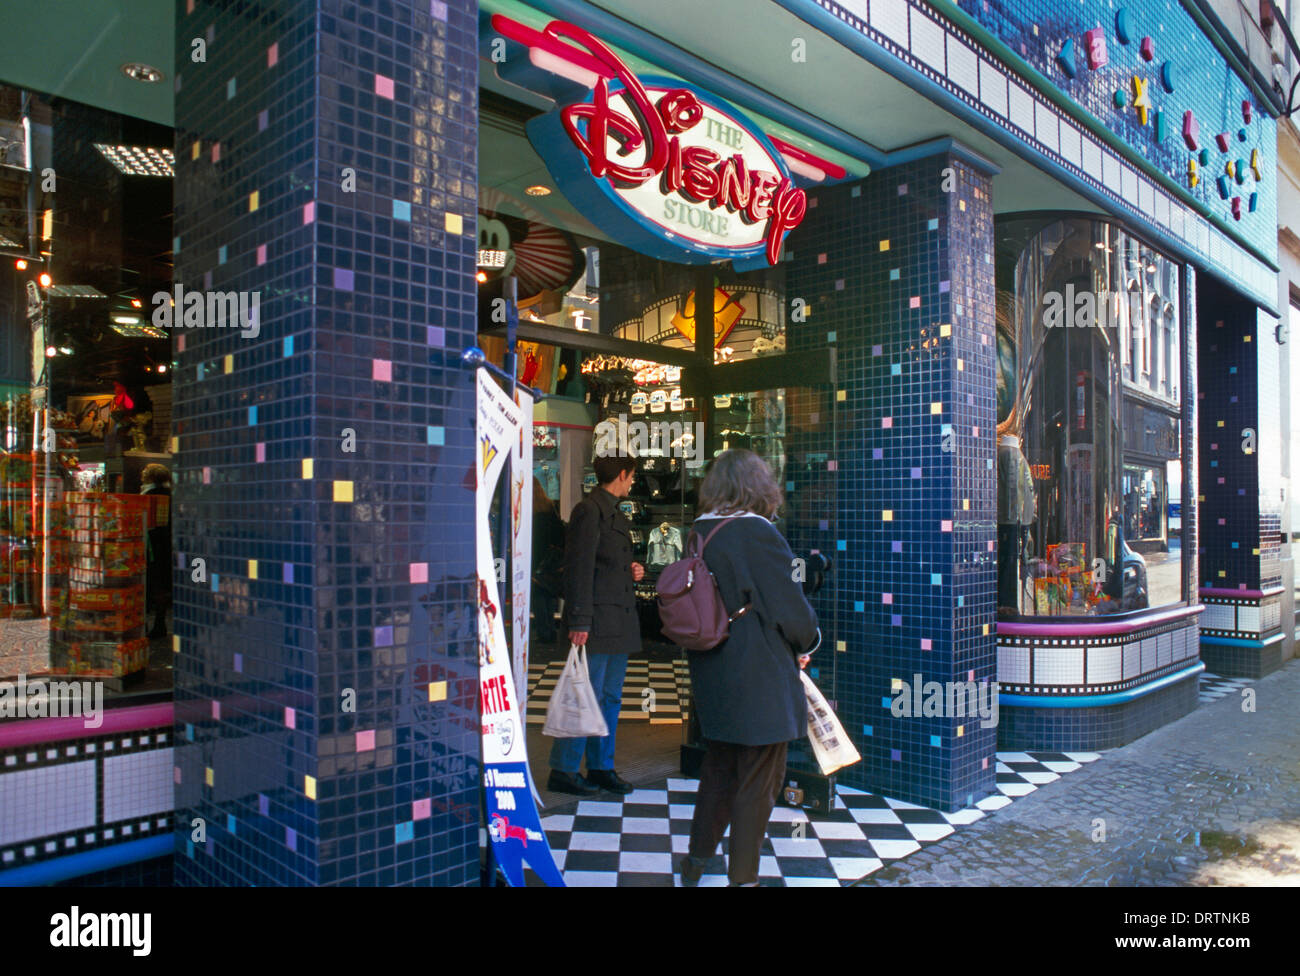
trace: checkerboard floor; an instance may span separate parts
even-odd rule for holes
[[[950,834],[1100,756],[1094,753],[1006,753],[997,755],[997,792],[974,806],[950,814],[840,786],[833,809],[824,815],[779,805],[774,809],[760,860],[761,886],[841,886],[851,883]],[[674,873],[674,860],[686,851],[698,780],[670,778],[660,787],[639,789],[623,798],[577,801],[570,812],[550,814],[541,819],[557,863],[570,886],[672,886],[680,883]],[[721,853],[712,859],[700,884],[704,886],[726,886],[725,861]]]
[[[1239,694],[1241,689],[1253,683],[1253,679],[1247,678],[1225,678],[1206,671],[1201,673],[1199,681],[1198,698],[1198,703],[1202,705],[1219,700],[1230,694]]]
[[[681,659],[668,661],[629,660],[619,721],[646,722],[653,724],[681,724],[685,716],[682,704],[688,700],[689,676],[687,661]],[[564,666],[564,661],[529,664],[528,695],[526,721],[529,726],[543,726],[550,699]]]

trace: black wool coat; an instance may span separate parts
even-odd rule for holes
[[[587,651],[594,654],[634,653],[641,651],[641,637],[631,570],[633,559],[630,522],[618,508],[618,498],[597,486],[573,509],[566,533],[563,581],[565,603],[563,631],[584,630],[588,632]]]
[[[807,730],[807,708],[796,657],[818,644],[817,617],[793,577],[793,555],[780,531],[764,518],[745,516],[723,525],[704,550],[703,557],[718,584],[720,594],[729,614],[750,603],[750,610],[730,624],[728,639],[711,651],[687,652],[695,706],[705,739],[744,745],[771,745],[803,737]],[[703,540],[720,522],[716,518],[697,519],[693,529]]]

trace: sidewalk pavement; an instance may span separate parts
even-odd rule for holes
[[[880,886],[919,885],[1031,886],[1300,885],[1300,660],[1292,660],[1274,673],[1128,745],[1102,753],[1100,759],[930,846],[867,876],[858,884]]]

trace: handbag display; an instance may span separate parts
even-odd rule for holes
[[[568,660],[557,682],[548,706],[543,734],[558,738],[570,738],[594,736],[603,737],[608,735],[608,729],[589,677],[585,649],[571,643]]]

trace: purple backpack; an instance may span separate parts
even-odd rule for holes
[[[699,536],[692,530],[688,539],[686,556],[662,569],[657,584],[659,613],[665,638],[688,650],[702,651],[714,649],[729,637],[729,624],[750,610],[748,605],[729,615],[718,590],[717,583],[702,557],[703,550],[722,526],[734,518],[721,520],[700,543]]]

